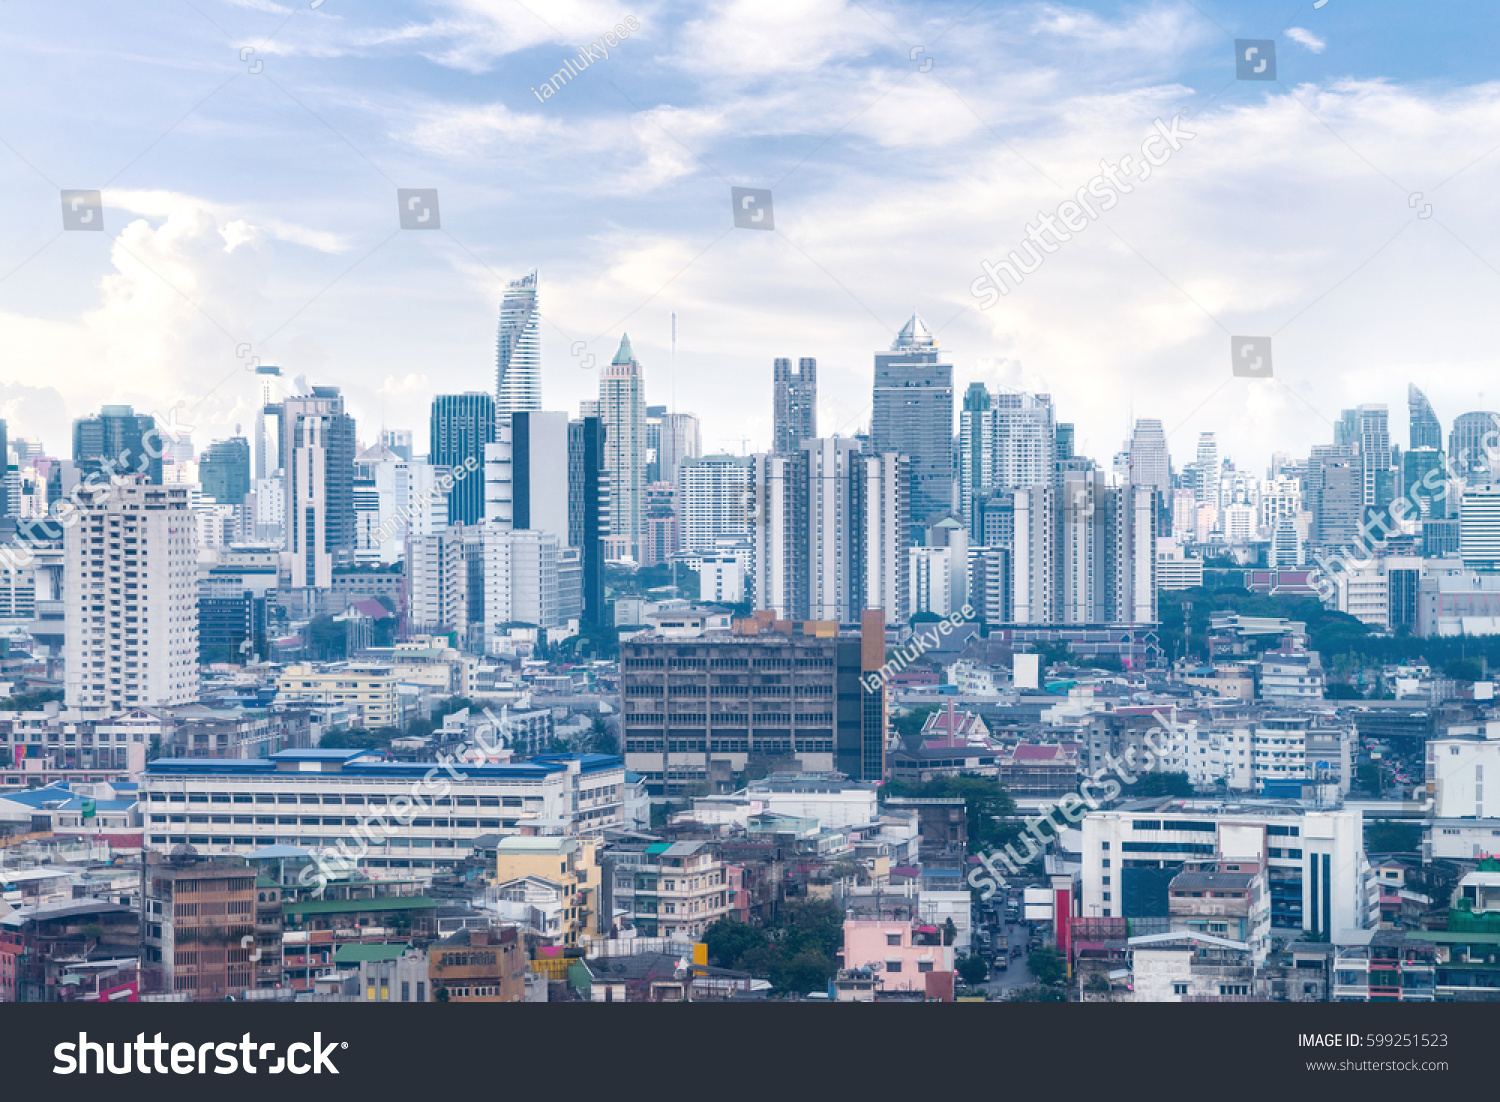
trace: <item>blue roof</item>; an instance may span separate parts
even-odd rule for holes
[[[151,761],[147,767],[148,773],[157,775],[168,774],[193,775],[211,774],[238,775],[272,774],[278,772],[276,761],[271,759],[162,758]],[[556,762],[529,762],[506,764],[477,764],[454,763],[455,770],[469,777],[497,779],[516,778],[532,778],[563,772],[567,766]],[[339,775],[347,776],[423,778],[430,771],[441,766],[435,762],[393,762],[360,760],[345,764]]]
[[[147,773],[254,773],[275,771],[275,765],[267,759],[222,759],[169,757],[151,760],[147,765]]]
[[[66,801],[73,798],[67,782],[59,782],[35,789],[21,789],[10,791],[0,791],[0,799],[21,804],[36,809],[49,802]]]
[[[533,756],[532,761],[544,763],[565,763],[579,760],[581,772],[590,772],[606,769],[619,768],[624,762],[619,756],[590,753],[564,753],[562,754],[542,754]]]
[[[295,748],[280,751],[270,756],[270,761],[341,761],[348,762],[377,752],[368,749],[333,748]]]

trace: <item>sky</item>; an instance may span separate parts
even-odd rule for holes
[[[11,216],[0,222],[0,418],[62,456],[74,417],[129,403],[206,443],[252,427],[257,361],[344,391],[367,444],[382,426],[425,432],[434,394],[493,389],[496,317],[506,281],[540,270],[544,408],[576,412],[625,332],[646,371],[649,401],[700,416],[705,451],[764,450],[771,439],[773,357],[818,357],[820,433],[848,435],[868,426],[873,359],[916,310],[954,363],[956,400],[969,384],[1049,392],[1084,452],[1107,464],[1139,417],[1160,418],[1179,466],[1207,430],[1241,469],[1264,471],[1273,450],[1299,455],[1331,438],[1341,408],[1387,403],[1394,441],[1406,442],[1406,384],[1423,387],[1447,430],[1459,412],[1500,407],[1494,335],[1500,268],[1500,84],[1493,59],[1500,5],[1456,0],[1437,9],[1389,0],[1097,3],[597,2],[593,0],[300,0],[176,0],[129,6],[12,0],[0,8],[0,182]],[[1084,224],[1003,296],[974,293],[982,268],[1021,248],[1029,222],[1057,212]],[[1059,210],[1112,161],[1134,169],[1158,123],[1178,138],[1148,147],[1163,160],[1107,210]],[[99,189],[104,233],[63,230],[61,190]],[[735,228],[730,187],[770,188],[774,230]],[[438,229],[400,229],[397,188],[437,188]],[[535,90],[616,25],[638,26],[542,101]],[[1231,337],[1270,337],[1272,378],[1233,375]],[[1272,40],[1277,80],[1236,78],[1237,39]]]

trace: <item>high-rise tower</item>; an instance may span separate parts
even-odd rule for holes
[[[601,371],[598,410],[604,436],[604,465],[609,477],[611,535],[622,538],[631,557],[639,559],[646,486],[646,414],[644,369],[634,357],[628,335],[624,335],[614,360]]]
[[[500,413],[541,410],[541,370],[539,330],[537,309],[538,275],[534,269],[521,279],[509,283],[502,303],[496,354],[496,409]]]
[[[954,401],[951,364],[942,362],[935,336],[915,313],[886,353],[876,353],[872,401],[871,454],[893,452],[909,457],[911,465],[910,521],[914,529],[910,536],[915,543],[926,526],[952,510],[954,494]]]
[[[802,440],[816,437],[816,405],[817,387],[815,358],[803,357],[794,372],[790,358],[776,358],[773,362],[774,386],[774,428],[773,451],[780,454],[795,454]]]

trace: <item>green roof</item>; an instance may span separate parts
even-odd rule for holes
[[[1410,931],[1411,940],[1450,944],[1500,944],[1500,932],[1482,932],[1436,931],[1420,930],[1422,931]]]
[[[633,355],[633,351],[627,334],[623,334],[621,343],[612,363],[616,365],[629,364],[634,359]]]
[[[385,911],[405,911],[437,908],[437,902],[430,897],[417,896],[413,897],[384,897],[369,899],[341,900],[310,900],[286,904],[283,909],[286,914],[322,914]]]
[[[664,852],[670,847],[671,843],[656,843],[647,846],[645,852],[648,854],[659,854]]]
[[[334,964],[357,964],[363,962],[381,962],[399,960],[407,947],[407,942],[374,944],[356,943],[344,944],[339,947],[334,958]]]

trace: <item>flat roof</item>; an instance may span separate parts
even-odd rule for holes
[[[532,854],[545,853],[549,854],[565,852],[576,847],[578,839],[567,836],[508,836],[499,840],[495,846],[497,854]]]
[[[334,957],[334,964],[357,964],[363,962],[381,962],[399,960],[409,946],[406,942],[373,944],[361,943],[349,943],[340,945]]]
[[[284,913],[314,914],[355,913],[367,911],[405,911],[437,908],[437,900],[424,896],[409,897],[381,897],[369,899],[345,900],[308,900],[284,904]]]

